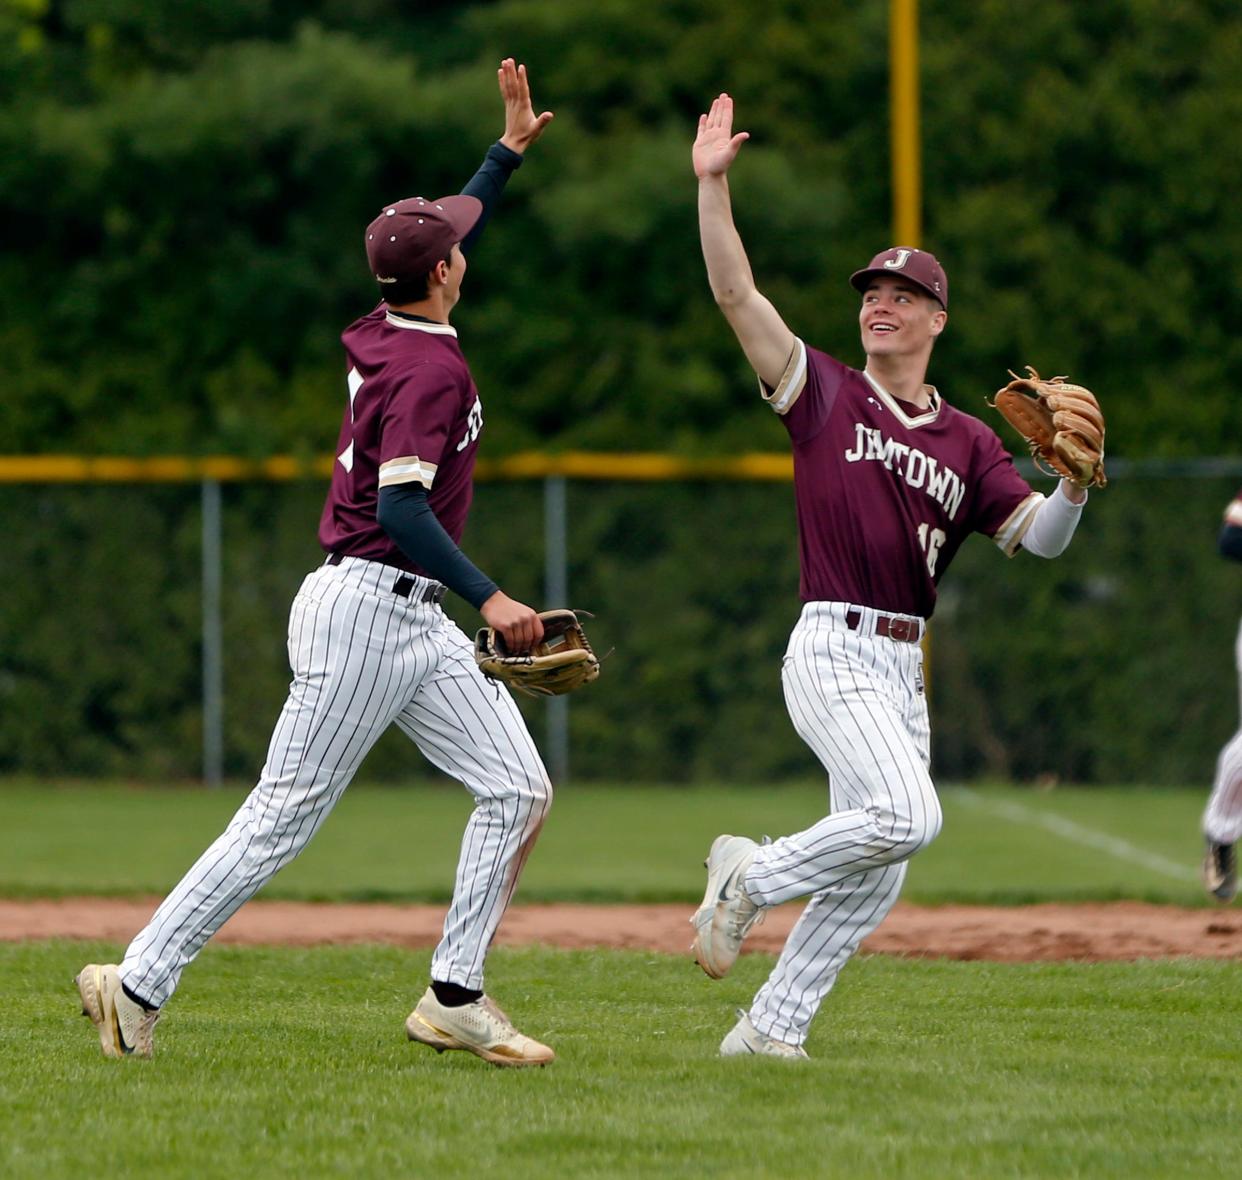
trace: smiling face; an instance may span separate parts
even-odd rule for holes
[[[868,357],[897,357],[929,354],[935,339],[943,329],[948,315],[938,302],[917,286],[899,277],[876,276],[868,284],[863,292],[859,318],[863,350]]]

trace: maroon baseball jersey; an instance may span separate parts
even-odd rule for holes
[[[416,482],[428,489],[428,503],[452,541],[459,544],[472,498],[472,477],[482,422],[482,404],[452,326],[402,316],[381,305],[341,334],[347,357],[348,402],[343,418],[332,479],[320,523],[319,540],[325,550],[371,559],[424,575],[400,550],[376,521],[380,488]]]
[[[803,601],[842,601],[902,614],[930,617],[935,606],[937,581],[968,534],[977,531],[993,538],[1006,554],[1013,555],[1041,499],[1019,474],[996,433],[979,420],[952,407],[933,391],[932,405],[925,410],[891,396],[870,377],[799,341],[778,387],[762,393],[786,424],[793,447]]]

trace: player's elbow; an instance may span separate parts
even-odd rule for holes
[[[1064,482],[1055,494],[1041,501],[1021,540],[1021,547],[1034,556],[1047,559],[1057,558],[1067,549],[1076,531],[1085,497],[1072,501],[1065,492]]]
[[[711,287],[713,297],[716,303],[727,315],[730,310],[738,308],[745,304],[755,290],[753,284],[734,279],[728,280],[712,280]]]
[[[1062,555],[1069,546],[1071,538],[1067,538],[1053,543],[1040,542],[1033,538],[1027,537],[1021,544],[1021,548],[1033,556],[1043,559],[1054,559]]]

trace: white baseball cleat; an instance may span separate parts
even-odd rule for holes
[[[1231,902],[1238,892],[1238,877],[1236,851],[1234,844],[1221,844],[1207,838],[1205,856],[1202,868],[1202,879],[1207,892],[1214,898],[1223,903]]]
[[[717,979],[724,977],[735,962],[743,941],[753,926],[762,921],[763,909],[746,894],[742,884],[759,846],[749,838],[725,834],[715,838],[705,863],[708,873],[707,885],[702,905],[691,920],[696,930],[692,948],[697,962],[709,977]]]
[[[501,1009],[487,996],[468,1004],[450,1007],[440,1004],[430,986],[406,1021],[406,1031],[410,1040],[428,1045],[440,1052],[448,1050],[466,1050],[495,1065],[509,1067],[544,1065],[555,1059],[555,1053],[551,1048],[519,1032]]]
[[[150,1059],[153,1055],[153,1031],[160,1014],[159,1010],[149,1010],[128,997],[123,990],[117,964],[99,965],[89,964],[75,977],[82,1003],[83,1012],[98,1029],[103,1055],[113,1058],[132,1056]]]
[[[787,1059],[808,1059],[808,1055],[801,1046],[776,1040],[756,1030],[746,1012],[739,1008],[737,1023],[722,1041],[719,1051],[721,1057],[764,1055]]]

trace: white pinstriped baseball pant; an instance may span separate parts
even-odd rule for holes
[[[1205,836],[1216,843],[1233,844],[1242,839],[1242,727],[1219,752],[1213,787],[1204,814],[1202,824]],[[1239,695],[1242,700],[1242,626],[1240,626],[1235,643],[1235,659],[1239,677]]]
[[[929,774],[930,726],[922,682],[920,646],[875,635],[876,611],[843,603],[813,602],[805,605],[784,656],[782,678],[786,704],[795,729],[827,769],[830,782],[830,814],[809,828],[760,847],[744,883],[753,900],[769,906],[809,895],[809,902],[789,936],[772,973],[756,995],[749,1014],[754,1027],[777,1040],[802,1045],[814,1015],[845,963],[888,913],[901,890],[908,858],[933,840],[941,827],[941,809]],[[846,615],[858,611],[857,629],[848,626]]]
[[[373,743],[394,721],[434,765],[463,783],[477,801],[463,836],[452,903],[430,968],[433,979],[481,989],[484,958],[551,803],[551,785],[526,726],[507,690],[483,678],[473,658],[471,642],[437,605],[420,599],[433,583],[418,577],[407,599],[391,589],[401,571],[363,559],[345,557],[338,566],[323,565],[306,577],[291,607],[287,648],[294,677],[258,783],[225,830],[182,879],[130,945],[120,969],[124,984],[153,1005],[162,1006],[175,990],[182,971],[226,920],[305,847],[345,790]],[[417,856],[418,841],[410,839],[411,856]]]

